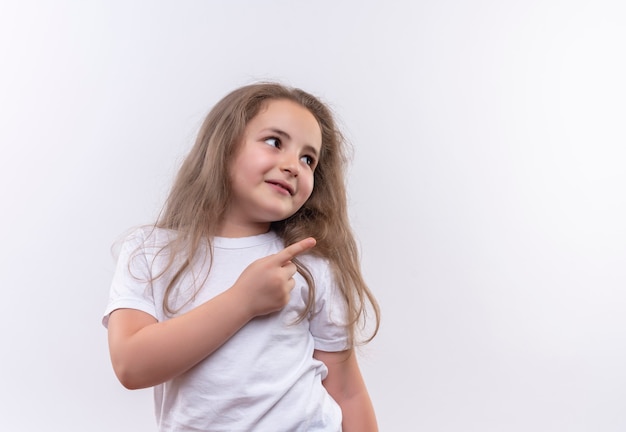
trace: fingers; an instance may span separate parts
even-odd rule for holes
[[[296,274],[297,270],[297,269],[296,265],[289,261],[289,262],[282,264],[281,267],[284,275],[288,276],[288,279],[292,277]]]
[[[311,249],[315,246],[316,242],[314,238],[310,237],[293,244],[287,247],[281,251],[274,255],[279,260],[281,264],[285,264],[289,262],[294,258],[303,253]]]

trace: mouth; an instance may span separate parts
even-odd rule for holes
[[[285,191],[287,193],[292,196],[295,192],[293,187],[286,182],[278,180],[268,180],[265,182],[271,185],[272,185],[278,189],[281,190]]]

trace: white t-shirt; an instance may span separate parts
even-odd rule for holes
[[[327,261],[310,255],[298,257],[312,272],[316,289],[316,308],[304,321],[294,324],[304,309],[308,295],[308,285],[298,273],[294,277],[296,283],[287,306],[278,312],[253,319],[215,352],[187,372],[154,388],[155,410],[159,431],[269,431],[341,431],[341,410],[322,385],[328,370],[323,363],[313,358],[313,350],[340,351],[348,348],[347,332],[341,323],[345,322],[343,300],[336,289]],[[161,321],[169,319],[163,309],[163,294],[172,274],[166,273],[151,284],[148,279],[162,271],[169,259],[166,253],[157,253],[176,233],[170,230],[143,228],[134,233],[123,243],[110,292],[110,299],[102,322],[107,327],[109,314],[116,309],[129,308],[141,310]],[[177,283],[171,304],[182,307],[178,315],[188,311],[231,287],[244,269],[256,260],[284,249],[283,241],[273,232],[244,238],[215,238],[213,264],[206,280],[195,297],[189,300],[195,289],[194,280],[203,282],[208,268],[198,259]]]

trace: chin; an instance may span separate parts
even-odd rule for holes
[[[285,212],[278,216],[273,220],[276,222],[280,222],[290,218],[290,217],[294,215],[297,211],[292,211],[294,212]]]
[[[285,220],[294,215],[296,212],[277,211],[271,212],[268,211],[263,217],[258,218],[259,221],[264,221],[269,223],[280,222]]]

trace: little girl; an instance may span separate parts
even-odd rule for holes
[[[154,387],[155,410],[159,431],[376,431],[377,427],[374,411],[353,351],[369,311],[375,319],[370,341],[378,330],[379,308],[361,275],[355,241],[348,222],[344,172],[344,141],[327,106],[304,91],[269,82],[239,88],[222,99],[205,118],[196,142],[181,167],[160,218],[154,226],[138,229],[123,242],[103,322],[108,329],[111,362],[119,381],[129,389]]]

